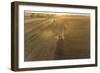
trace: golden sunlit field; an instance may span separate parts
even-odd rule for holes
[[[24,12],[24,44],[24,60],[27,61],[35,61],[50,60],[54,60],[71,59],[77,59],[90,58],[90,15],[86,14],[80,14],[62,13],[45,13],[27,12],[28,11]]]

